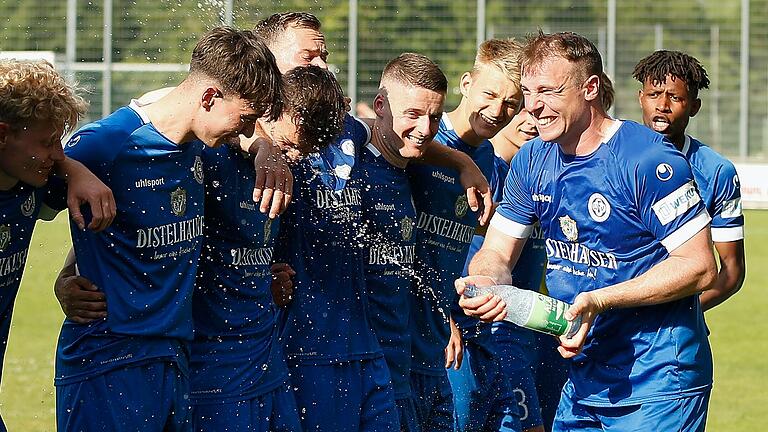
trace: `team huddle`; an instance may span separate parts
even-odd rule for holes
[[[644,125],[608,116],[614,93],[595,45],[575,33],[534,34],[524,42],[495,38],[480,44],[472,69],[460,77],[461,102],[453,111],[443,112],[449,81],[432,59],[404,52],[385,65],[369,118],[352,117],[341,88],[327,66],[328,54],[320,21],[309,13],[275,13],[249,30],[218,27],[203,35],[192,52],[188,76],[175,87],[150,91],[104,118],[79,128],[62,147],[61,140],[85,113],[87,104],[48,63],[0,61],[0,273],[3,353],[35,221],[69,207],[73,247],[54,287],[65,315],[55,356],[56,422],[59,431],[555,431],[704,430],[714,368],[703,313],[736,293],[745,279],[743,219],[738,178],[733,164],[684,131],[702,105],[697,93],[710,83],[697,59],[677,51],[655,51],[635,66]],[[573,336],[553,337],[504,322],[508,306],[498,295],[462,296],[466,286],[510,285],[546,294],[571,304],[564,317],[581,322]]]

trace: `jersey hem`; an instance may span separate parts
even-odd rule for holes
[[[685,390],[660,393],[649,396],[624,399],[616,402],[586,398],[580,398],[574,391],[570,396],[580,404],[595,407],[616,407],[638,405],[646,403],[653,403],[685,398],[698,395],[709,391],[712,387],[712,383],[706,385]]]
[[[288,354],[286,356],[289,366],[298,365],[329,365],[354,361],[375,359],[384,357],[383,352],[369,352],[371,353],[353,354],[348,354],[341,356],[327,356],[329,355],[308,357],[306,356],[299,356]]]
[[[113,364],[111,367],[94,371],[85,372],[65,377],[58,377],[54,378],[54,385],[59,386],[72,384],[84,381],[113,371],[117,369],[138,367],[149,363],[170,361],[178,365],[182,364],[179,361],[177,356],[161,355],[159,356],[145,357],[130,361]],[[180,370],[185,371],[186,369],[179,367]]]
[[[261,384],[255,389],[243,392],[227,395],[221,394],[217,394],[213,396],[194,396],[190,395],[190,404],[195,405],[206,405],[223,404],[240,402],[244,402],[265,395],[289,383],[289,377],[287,372],[267,384]]]

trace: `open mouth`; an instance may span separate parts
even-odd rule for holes
[[[408,141],[419,147],[423,145],[429,141],[431,139],[428,137],[423,137],[425,136],[418,137],[411,135],[407,135],[406,137]]]
[[[657,117],[654,117],[651,123],[652,129],[653,129],[658,132],[660,132],[664,131],[669,128],[669,127],[671,123],[666,117],[659,116],[655,116]]]
[[[537,117],[536,122],[539,127],[546,127],[548,126],[556,120],[556,117],[541,117],[543,118],[538,118]]]
[[[502,124],[502,120],[501,119],[488,117],[481,113],[478,113],[478,115],[484,123],[491,127],[497,127],[501,125]]]

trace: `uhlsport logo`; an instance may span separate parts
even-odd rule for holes
[[[590,196],[588,203],[588,209],[589,213],[593,220],[597,222],[604,222],[610,216],[611,210],[610,204],[607,200],[601,193],[595,193]]]
[[[21,211],[22,215],[26,217],[30,217],[34,213],[35,205],[35,196],[33,192],[21,205]]]
[[[9,225],[5,224],[1,226],[0,227],[0,251],[3,251],[9,245],[11,238],[10,228]]]
[[[202,160],[200,156],[195,156],[195,160],[192,169],[195,179],[199,184],[203,184],[204,177],[203,168],[203,164]]]
[[[457,199],[455,205],[455,215],[460,218],[462,218],[466,215],[469,208],[467,196],[462,194]]]
[[[575,242],[578,240],[578,230],[576,221],[567,215],[559,218],[559,220],[561,229],[566,238],[570,241]]]
[[[263,231],[263,243],[266,245],[269,241],[271,237],[271,228],[273,221],[274,220],[269,218],[265,221]]]
[[[661,181],[667,181],[672,178],[674,172],[672,166],[666,163],[660,163],[656,168],[656,177]]]
[[[403,240],[408,241],[412,238],[413,230],[415,224],[414,220],[406,216],[401,220],[400,225],[401,235]]]
[[[187,205],[187,192],[183,188],[179,187],[170,194],[171,202],[171,209],[173,213],[177,216],[182,216],[185,214]]]

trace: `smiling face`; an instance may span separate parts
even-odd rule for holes
[[[515,152],[526,142],[537,137],[538,133],[533,117],[525,110],[522,110],[515,115],[507,126],[502,131],[508,142],[515,146],[516,148]]]
[[[518,105],[521,95],[518,87],[496,66],[480,64],[473,72],[463,74],[461,82],[461,91],[466,100],[470,126],[473,132],[482,139],[488,139],[496,135],[511,119]]]
[[[326,48],[324,36],[320,31],[308,28],[301,28],[290,26],[284,32],[275,43],[271,44],[270,49],[274,55],[280,72],[284,74],[295,67],[313,65],[320,67],[324,69],[328,69],[327,60],[329,53]]]
[[[639,92],[639,100],[643,113],[643,121],[646,126],[664,135],[681,150],[685,140],[685,131],[691,117],[695,116],[701,107],[701,100],[690,94],[686,83],[681,79],[668,75],[664,82],[653,82],[650,78],[645,80],[642,88]]]
[[[0,184],[13,186],[19,180],[32,186],[39,187],[45,185],[52,170],[55,162],[64,160],[63,148],[61,144],[62,130],[55,127],[49,121],[35,120],[26,125],[11,129],[10,125],[0,122]]]
[[[437,133],[443,110],[444,94],[421,87],[417,87],[390,80],[380,91],[374,100],[374,110],[377,116],[377,128],[384,138],[385,142],[402,157],[408,159],[420,157],[424,152],[425,144],[431,141]]]

